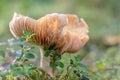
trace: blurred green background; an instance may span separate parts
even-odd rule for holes
[[[12,37],[13,37],[10,32],[9,29],[9,23],[12,18],[14,12],[16,12],[33,18],[37,19],[47,14],[52,13],[64,13],[75,14],[80,18],[84,18],[84,19],[87,23],[89,27],[89,33],[90,39],[88,43],[80,52],[84,57],[83,63],[84,63],[88,66],[91,71],[91,79],[96,80],[120,80],[120,76],[119,78],[120,72],[120,66],[119,68],[120,62],[120,45],[119,47],[120,41],[120,0],[0,0],[0,41],[6,40]]]
[[[68,13],[75,14],[79,16],[79,18],[84,18],[87,23],[88,23],[90,31],[90,38],[98,38],[103,37],[107,35],[118,35],[120,32],[120,21],[119,23],[120,17],[120,4],[119,6],[120,1],[118,0],[85,0],[87,1],[83,0],[0,0],[0,38],[3,38],[7,37],[10,32],[9,31],[9,21],[10,21],[12,17],[14,12],[15,12],[29,16],[36,19],[40,18],[40,17],[50,13]]]

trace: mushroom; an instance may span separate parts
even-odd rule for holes
[[[27,30],[28,31],[32,34],[35,33],[34,37],[35,41],[31,43],[33,43],[37,45],[44,47],[48,47],[53,44],[55,44],[54,50],[55,49],[59,54],[63,54],[64,52],[73,53],[77,52],[81,48],[85,45],[89,38],[88,33],[88,27],[86,23],[83,19],[80,19],[80,22],[76,15],[68,14],[60,14],[56,13],[48,14],[45,16],[37,20],[33,19],[29,17],[25,16],[15,13],[12,19],[9,24],[10,30],[13,35],[13,36],[17,38],[22,36],[23,34],[23,30]],[[42,48],[40,46],[41,57],[40,65],[46,72],[52,76],[56,73],[53,73],[51,68],[49,66],[50,59],[45,57],[44,56],[44,52]]]

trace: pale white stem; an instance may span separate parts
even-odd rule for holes
[[[40,65],[41,69],[43,66],[43,62],[44,52],[41,46],[40,51]]]

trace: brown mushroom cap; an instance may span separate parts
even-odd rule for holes
[[[35,41],[34,43],[41,46],[48,46],[48,47],[53,44],[55,44],[55,48],[53,48],[59,52],[59,53],[68,52],[74,52],[78,51],[81,47],[83,47],[88,40],[89,39],[88,32],[88,27],[84,20],[82,19],[80,19],[80,23],[76,15],[66,14],[56,14],[58,13],[49,14],[37,20],[30,18],[26,16],[20,15],[15,13],[12,20],[11,21],[9,25],[11,33],[16,37],[19,37],[23,35],[23,30],[28,30],[31,34],[36,33],[35,37],[34,35]]]

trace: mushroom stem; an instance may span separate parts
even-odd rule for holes
[[[44,52],[42,47],[40,47],[40,67],[43,67],[43,62]]]
[[[49,67],[50,59],[50,57],[45,57],[44,55],[44,51],[43,47],[40,47],[40,67],[52,77],[54,77],[56,74],[57,73],[56,68],[53,68]]]

